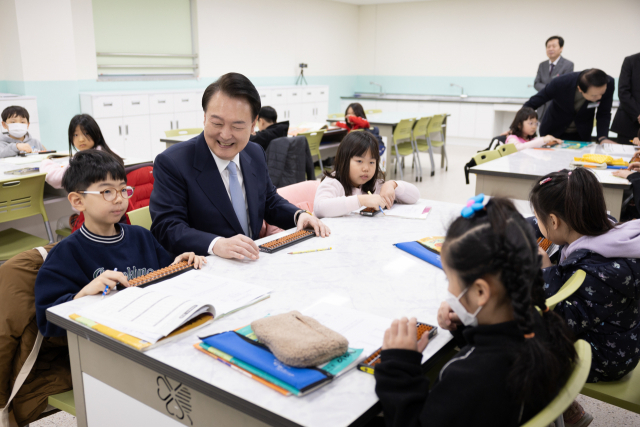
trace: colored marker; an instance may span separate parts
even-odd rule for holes
[[[299,254],[315,252],[330,250],[333,248],[331,247],[327,248],[318,249],[310,250],[303,251],[291,252],[287,254]]]
[[[109,286],[107,285],[105,285],[105,288],[102,294],[101,301],[107,293],[109,289]],[[115,268],[114,271],[117,271],[117,268]]]
[[[379,206],[379,210],[384,214],[382,215],[386,215],[383,210],[381,206]],[[368,193],[369,195],[373,195],[372,194],[369,190]]]

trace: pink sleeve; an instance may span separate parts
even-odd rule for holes
[[[360,208],[360,204],[356,195],[350,196],[345,196],[344,189],[339,181],[335,179],[327,177],[322,182],[317,189],[314,201],[314,215],[319,218],[330,217],[335,217],[347,215],[351,212]]]
[[[66,170],[69,166],[68,164],[62,165],[56,163],[49,159],[44,159],[41,163],[40,168],[40,172],[48,173],[45,179],[48,184],[57,189],[62,188],[62,179]]]
[[[537,148],[541,147],[546,144],[545,143],[544,138],[540,137],[537,137],[530,141],[524,142],[525,143],[516,144],[518,151],[531,148]]]
[[[403,181],[398,180],[394,180],[397,184],[395,191],[397,201],[404,204],[413,204],[417,202],[420,197],[420,193],[416,186],[410,183]]]

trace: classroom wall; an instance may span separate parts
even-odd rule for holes
[[[546,59],[544,41],[551,35],[559,34],[565,39],[564,56],[574,62],[576,71],[591,67],[600,68],[617,79],[624,57],[640,51],[640,24],[640,0],[584,0],[566,1],[548,0],[526,1],[500,0],[434,0],[422,2],[360,6],[359,14],[358,65],[356,90],[374,92],[378,90],[370,81],[381,83],[386,93],[414,93],[458,95],[461,89],[450,87],[450,83],[461,84],[468,95],[529,96],[536,92],[526,85],[533,84],[539,63]]]

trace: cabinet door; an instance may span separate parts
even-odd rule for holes
[[[149,114],[149,96],[145,94],[143,95],[137,94],[139,95],[128,95],[122,97],[122,102],[123,116],[145,115]]]
[[[100,96],[98,97],[94,97],[92,103],[92,114],[95,119],[99,118],[116,117],[122,117],[123,113],[122,104],[122,96]]]
[[[312,122],[316,121],[315,112],[315,108],[317,106],[313,103],[304,103],[300,105],[300,110],[301,108],[300,114],[301,122]]]
[[[175,121],[175,128],[178,129],[199,128],[202,129],[203,127],[204,117],[203,112],[187,112],[177,113],[174,115]]]
[[[174,94],[154,94],[149,97],[150,111],[151,114],[172,113],[174,110],[173,102],[174,100]]]
[[[270,106],[272,103],[272,91],[269,89],[261,87],[257,87],[258,92],[260,96],[261,102],[261,106]]]
[[[459,132],[460,114],[460,103],[452,102],[439,102],[439,114],[448,114],[451,116],[447,118],[447,136],[460,136]]]
[[[280,105],[287,104],[287,90],[285,89],[274,89],[270,92],[272,96],[270,101],[270,105]]]
[[[328,119],[329,109],[328,102],[320,102],[315,105],[315,111],[316,121],[319,122],[324,122]]]
[[[150,160],[152,156],[151,147],[151,139],[149,117],[148,115],[144,116],[133,116],[124,118],[123,120],[125,139],[125,155],[127,158],[146,159]]]
[[[201,102],[202,96],[194,92],[189,93],[184,93],[174,94],[174,112],[191,112],[202,111]]]
[[[306,87],[306,86],[301,89],[302,95],[302,102],[305,103],[309,103],[316,102],[318,90],[311,87]]]
[[[292,104],[287,107],[288,115],[288,119],[290,122],[290,126],[296,126],[305,121],[303,117],[303,113],[302,104]]]
[[[124,129],[122,117],[117,117],[115,118],[96,118],[97,125],[98,124],[108,146],[117,154],[122,157],[125,157],[124,138]]]
[[[488,140],[494,136],[493,133],[495,117],[495,112],[492,104],[477,104],[476,109],[476,114],[475,127],[474,138],[481,138]]]
[[[170,113],[163,114],[151,114],[149,117],[151,141],[150,140],[151,156],[154,159],[159,154],[164,151],[166,147],[166,143],[160,141],[160,139],[165,137],[165,131],[175,129],[174,115]]]
[[[460,103],[460,116],[459,123],[458,136],[468,138],[474,138],[475,134],[476,104]]]
[[[302,100],[303,96],[303,90],[299,88],[296,88],[292,89],[288,89],[287,92],[287,104],[291,105],[295,104],[299,104],[304,101]]]

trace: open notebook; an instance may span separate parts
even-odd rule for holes
[[[69,317],[102,333],[142,351],[146,351],[158,344],[165,343],[176,337],[181,333],[199,328],[214,320],[268,298],[271,291],[263,287],[230,279],[214,278],[198,270],[191,270],[183,274],[144,288],[134,287],[122,290],[100,302],[84,307]]]

